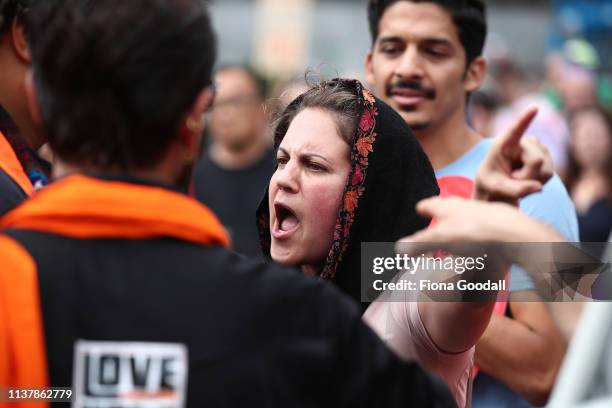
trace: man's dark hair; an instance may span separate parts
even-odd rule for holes
[[[0,35],[1,35],[8,31],[12,23],[15,18],[22,18],[26,12],[32,0],[0,0]]]
[[[452,18],[457,29],[460,41],[466,53],[466,61],[467,66],[482,54],[487,33],[486,10],[485,3],[481,0],[369,0],[368,5],[368,16],[370,31],[373,43],[375,42],[378,36],[380,21],[386,9],[398,1],[409,1],[415,3],[433,3],[438,5],[448,11]]]
[[[215,69],[215,74],[223,71],[234,70],[242,71],[250,78],[253,83],[255,87],[256,95],[263,101],[267,96],[268,85],[266,80],[259,72],[249,65],[243,64],[224,64]]]
[[[62,0],[59,5],[38,8],[30,11],[34,78],[38,93],[38,99],[51,147],[59,158],[70,164],[108,170],[148,169],[160,161],[175,135],[179,125],[203,88],[210,85],[215,56],[215,39],[204,0]]]

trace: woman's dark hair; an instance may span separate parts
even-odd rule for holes
[[[173,139],[180,123],[202,89],[210,85],[215,55],[215,39],[204,0],[63,0],[56,6],[40,7],[30,12],[34,76],[40,106],[51,147],[61,159],[70,164],[100,169],[129,170],[150,168],[160,160]]]
[[[571,126],[581,114],[592,113],[601,116],[604,121],[612,147],[612,115],[604,109],[598,106],[592,106],[577,110],[571,114],[570,121],[569,120]],[[564,182],[569,192],[571,193],[576,183],[581,175],[582,170],[573,153],[572,149],[570,149],[568,155],[568,163],[565,173]],[[608,160],[606,160],[602,171],[607,181],[607,188],[608,186],[607,196],[608,200],[612,202],[612,149],[608,153]]]
[[[317,108],[325,111],[331,113],[337,128],[339,134],[350,147],[352,140],[356,133],[360,118],[363,111],[363,104],[356,93],[354,88],[341,81],[333,80],[331,81],[323,81],[314,85],[308,90],[288,105],[275,121],[275,130],[274,134],[276,146],[280,144],[294,118],[302,111],[307,108]]]
[[[445,9],[450,14],[457,29],[460,41],[466,53],[466,67],[482,54],[487,33],[486,10],[485,3],[481,0],[369,0],[368,5],[368,18],[370,31],[373,43],[376,42],[379,32],[379,23],[386,9],[398,1],[409,1],[415,3],[434,3]]]

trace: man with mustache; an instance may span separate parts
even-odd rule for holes
[[[486,74],[486,62],[481,55],[487,30],[484,2],[477,0],[370,0],[368,6],[369,20],[373,43],[365,63],[366,75],[379,97],[396,109],[412,128],[436,171],[443,195],[451,195],[461,191],[468,196],[473,189],[477,196],[482,189],[473,183],[478,168],[494,144],[472,129],[466,119],[466,107],[470,93],[478,89]],[[524,271],[513,266],[510,276],[510,301],[504,313],[493,316],[488,328],[476,348],[475,362],[481,370],[474,382],[473,403],[475,407],[521,407],[546,403],[564,353],[565,346],[546,306],[538,302],[518,302],[519,296],[529,294],[535,287]],[[569,241],[578,241],[576,217],[573,206],[559,178],[555,176],[537,194],[533,194],[520,202],[522,211],[554,227]],[[498,151],[499,160],[495,165],[505,177],[521,179],[527,175],[523,170],[514,171],[521,162],[527,160],[525,143],[534,143],[526,139],[509,148]],[[536,161],[527,171],[539,172],[543,164]],[[508,198],[494,193],[484,199]],[[529,120],[530,112],[518,122]]]

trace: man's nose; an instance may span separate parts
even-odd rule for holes
[[[424,75],[423,62],[421,57],[416,47],[408,47],[405,51],[400,60],[394,72],[396,76],[400,78],[405,80],[416,79],[421,79]]]

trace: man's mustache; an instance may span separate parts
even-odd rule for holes
[[[421,93],[426,99],[432,100],[436,98],[436,91],[431,88],[423,86],[420,81],[406,80],[398,80],[397,82],[391,83],[386,86],[386,93],[387,97],[391,97],[394,90],[403,89],[407,89]]]

